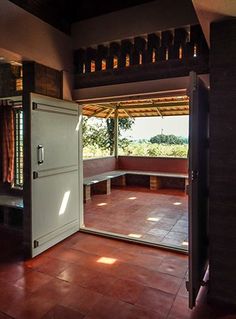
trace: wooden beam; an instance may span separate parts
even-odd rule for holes
[[[130,112],[124,109],[123,110],[127,115],[128,117],[132,118],[132,115],[129,113]]]
[[[114,152],[115,158],[118,158],[118,138],[119,122],[119,116],[118,111],[119,113],[118,106],[115,110],[115,115],[114,132]]]
[[[189,104],[189,102],[187,101],[185,102],[182,101],[178,102],[165,102],[167,103],[160,102],[152,104],[153,103],[148,104],[138,105],[140,104],[124,105],[119,106],[119,109],[131,109],[135,108],[137,109],[141,108],[142,109],[156,107],[160,108],[163,107],[173,107],[180,106],[178,107],[184,106],[188,106]]]
[[[105,111],[107,109],[103,107],[101,108],[93,113],[94,114],[92,114],[88,117],[92,117],[96,116],[101,113]]]
[[[114,111],[114,109],[113,109],[107,114],[106,119],[109,118]]]
[[[156,107],[156,110],[159,117],[160,115],[163,119],[163,116],[158,107]]]

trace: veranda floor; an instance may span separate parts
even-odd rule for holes
[[[151,242],[156,244],[160,244],[183,249],[188,249],[188,201],[187,196],[183,191],[177,190],[165,189],[157,191],[151,191],[147,189],[138,187],[124,187],[126,188],[112,189],[111,195],[93,195],[91,201],[85,204],[84,214],[85,226],[86,227],[122,235]]]

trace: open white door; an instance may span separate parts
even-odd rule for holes
[[[189,142],[190,147],[189,150],[189,281],[187,285],[189,292],[189,307],[192,308],[195,306],[196,298],[203,281],[205,272],[207,267],[208,257],[208,241],[207,237],[208,213],[208,112],[209,108],[208,93],[208,89],[195,72],[190,72],[190,85],[189,89],[190,105],[189,132],[190,139]]]
[[[27,188],[24,193],[25,212],[26,216],[25,227],[26,234],[25,241],[32,257],[37,255],[62,240],[75,232],[79,230],[79,223],[81,195],[82,188],[81,184],[81,167],[79,167],[80,156],[79,145],[79,134],[81,119],[81,115],[77,104],[73,102],[65,101],[31,93],[25,103],[29,106],[26,112],[25,120],[26,136],[25,141],[26,145],[24,166],[26,171],[24,175],[26,179],[24,183],[24,188]]]

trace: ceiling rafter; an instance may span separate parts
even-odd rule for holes
[[[162,117],[166,116],[185,115],[189,115],[189,101],[187,96],[176,97],[171,97],[159,99],[155,99],[140,100],[136,99],[122,102],[96,103],[87,104],[83,105],[83,114],[90,117],[111,118],[115,117],[114,111],[117,110],[119,118],[126,118],[127,116],[131,118],[139,117],[158,116]]]
[[[103,107],[99,107],[101,108],[99,109],[90,115],[90,117],[93,117],[98,115],[106,110],[107,109]]]
[[[169,107],[182,106],[188,106],[189,104],[189,102],[188,101],[184,102],[180,101],[182,102],[171,102],[163,104],[164,103],[158,103],[154,102],[154,103],[145,104],[141,105],[137,104],[126,106],[121,105],[119,108],[120,109],[143,109],[152,107],[154,108],[158,107],[159,108]]]
[[[113,109],[109,112],[108,113],[106,116],[106,118],[107,120],[110,116],[111,118],[112,113],[113,115],[114,109]]]

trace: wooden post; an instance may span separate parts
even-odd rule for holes
[[[118,134],[119,124],[118,111],[118,107],[116,107],[115,111],[115,115],[114,130],[114,152],[115,158],[118,158]]]

